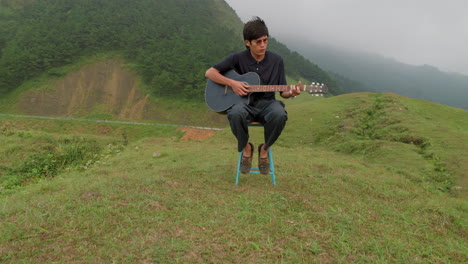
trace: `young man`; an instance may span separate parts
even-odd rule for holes
[[[243,82],[227,78],[223,74],[230,70],[234,70],[241,75],[250,72],[256,72],[260,77],[261,85],[285,85],[286,82],[283,59],[278,55],[267,50],[269,33],[264,21],[257,16],[244,25],[243,33],[244,41],[247,49],[238,53],[233,54],[207,70],[205,76],[214,82],[232,87],[233,91],[240,96],[246,96],[249,92],[249,85]],[[254,152],[254,145],[249,142],[248,123],[255,121],[262,123],[264,126],[264,131],[265,143],[260,145],[258,149],[259,153],[259,169],[262,174],[269,174],[269,167],[268,150],[279,137],[284,127],[287,120],[287,112],[285,111],[283,102],[276,100],[274,92],[256,92],[251,95],[251,99],[249,104],[243,103],[236,104],[227,110],[227,115],[231,129],[238,141],[238,152],[242,151],[241,170],[242,173],[248,173],[251,168],[252,159]],[[281,97],[286,98],[290,98],[300,94],[300,90],[296,87],[289,91],[281,92]],[[298,85],[302,85],[299,81]]]

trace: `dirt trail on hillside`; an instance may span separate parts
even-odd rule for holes
[[[138,89],[139,81],[137,74],[124,68],[122,59],[111,59],[86,66],[78,71],[69,73],[60,80],[55,81],[47,87],[24,92],[16,105],[21,112],[28,115],[56,117],[83,117],[89,114],[111,114],[119,119],[140,121],[145,120],[156,120],[162,123],[218,127],[226,125],[226,117],[210,111],[196,110],[187,114],[173,113],[167,109],[162,109],[151,100],[149,95]],[[197,116],[198,123],[193,123],[192,116]]]
[[[20,107],[28,114],[51,116],[70,116],[76,114],[84,115],[93,112],[110,113],[120,118],[129,119],[144,119],[144,113],[148,100],[148,95],[145,95],[138,91],[138,79],[135,73],[130,72],[122,67],[122,61],[118,59],[113,59],[87,66],[79,71],[68,74],[62,79],[52,84],[52,89],[48,90],[32,91],[24,94],[20,102]]]

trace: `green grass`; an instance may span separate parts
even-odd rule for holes
[[[17,189],[11,194],[0,196],[0,262],[5,263],[358,263],[461,263],[467,261],[466,229],[467,205],[463,189],[457,188],[466,176],[462,166],[466,164],[467,112],[456,109],[397,96],[365,93],[340,96],[326,99],[303,96],[287,101],[290,120],[281,138],[273,148],[278,185],[274,188],[266,175],[242,175],[238,186],[234,185],[237,154],[235,140],[227,128],[206,141],[181,141],[173,128],[152,127],[154,135],[141,133],[144,126],[108,124],[107,135],[102,135],[96,128],[99,124],[70,121],[14,120],[0,119],[0,127],[8,127],[0,137],[1,151],[12,144],[29,152],[33,151],[32,143],[43,137],[57,138],[72,137],[78,127],[84,127],[79,136],[91,139],[113,140],[122,146],[122,150],[103,157],[85,170],[75,169],[65,170],[53,178],[41,179]],[[254,127],[251,141],[262,143],[262,130]],[[123,144],[121,132],[124,127],[128,135],[127,144]],[[21,133],[32,134],[24,142]]]

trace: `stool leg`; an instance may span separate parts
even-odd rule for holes
[[[271,179],[272,183],[276,186],[276,180],[275,169],[274,165],[273,156],[271,148],[271,146],[268,151],[269,153],[270,172]]]
[[[238,185],[240,172],[240,167],[241,163],[242,155],[243,152],[239,152],[239,156],[238,161],[237,170],[235,184]]]

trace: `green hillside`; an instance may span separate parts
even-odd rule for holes
[[[239,186],[234,185],[236,157],[235,142],[228,128],[219,132],[213,137],[203,141],[183,141],[176,127],[101,123],[82,121],[0,117],[0,146],[1,182],[0,207],[0,259],[1,263],[38,262],[71,263],[201,263],[205,262],[234,263],[284,262],[289,263],[460,263],[467,259],[466,229],[467,209],[466,199],[468,118],[467,111],[390,94],[357,93],[325,99],[307,96],[285,101],[290,117],[285,132],[274,148],[278,185],[274,188],[268,178],[260,175],[242,175]],[[261,143],[262,130],[254,129],[252,138],[255,143]]]
[[[120,55],[138,73],[153,95],[169,97],[174,96],[202,101],[205,82],[204,71],[229,54],[244,49],[241,33],[242,23],[233,10],[223,0],[202,0],[198,1],[184,0],[171,1],[155,0],[137,0],[133,1],[117,0],[88,1],[82,0],[19,1],[6,0],[0,3],[0,95],[13,91],[23,82],[45,73],[52,77],[62,76],[66,74],[59,67],[74,63],[82,57],[111,51]],[[283,55],[289,76],[295,80],[316,81],[327,83],[333,91],[335,85],[328,75],[313,64],[298,54],[290,51],[284,46],[274,40],[270,43],[272,50],[277,51]]]

